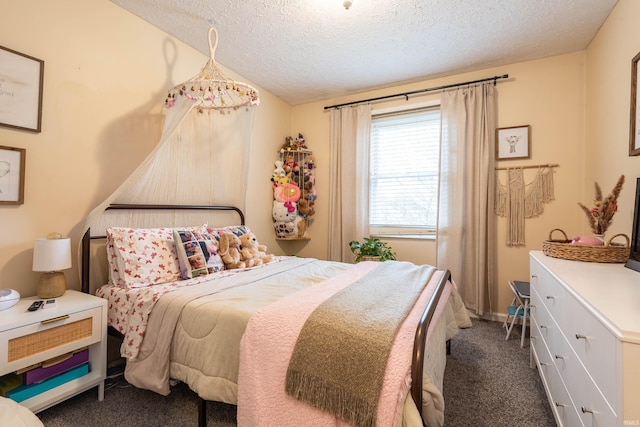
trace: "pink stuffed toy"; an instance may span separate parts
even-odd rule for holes
[[[574,236],[571,243],[572,245],[581,246],[604,246],[604,242],[603,240],[596,237],[590,236]]]

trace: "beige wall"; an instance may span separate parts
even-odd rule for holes
[[[584,180],[585,186],[582,198],[588,204],[594,197],[593,183],[598,181],[606,195],[610,192],[620,175],[625,174],[626,181],[619,199],[619,209],[608,234],[624,233],[631,237],[636,178],[640,177],[640,156],[629,156],[630,93],[631,77],[631,60],[640,50],[640,27],[637,22],[640,12],[640,2],[632,0],[620,0],[586,51],[586,114]]]
[[[526,248],[505,247],[506,219],[497,217],[496,287],[492,291],[493,311],[503,313],[511,298],[506,281],[528,278],[528,250],[538,250],[552,228],[561,228],[571,235],[588,232],[587,224],[575,202],[591,203],[593,183],[596,179],[607,193],[622,172],[629,178],[622,195],[612,232],[631,233],[633,179],[640,174],[640,157],[628,157],[628,142],[630,59],[640,50],[640,31],[632,18],[640,16],[640,4],[631,0],[621,0],[586,51],[369,92],[349,97],[291,107],[262,89],[255,122],[251,155],[247,221],[271,252],[326,258],[328,238],[329,114],[322,108],[326,105],[508,73],[511,79],[498,82],[498,126],[503,127],[530,124],[532,128],[532,159],[500,162],[500,166],[559,163],[555,179],[556,200],[546,206],[542,217],[526,220]],[[42,134],[0,128],[0,144],[28,149],[25,205],[0,207],[0,287],[13,287],[25,295],[34,295],[37,273],[31,272],[33,240],[55,230],[71,236],[74,246],[78,243],[80,228],[87,213],[121,183],[157,142],[164,113],[161,106],[166,89],[198,72],[206,57],[106,0],[49,2],[42,0],[25,0],[4,5],[4,21],[0,29],[2,45],[45,60],[45,83]],[[284,141],[284,136],[303,133],[316,158],[319,196],[315,218],[309,230],[310,241],[276,243],[271,224],[271,194],[267,190],[276,150]],[[435,242],[422,240],[396,239],[390,241],[401,259],[435,264]],[[70,288],[79,288],[76,264],[67,274]],[[438,95],[420,96],[409,102],[424,102]],[[528,183],[533,172],[528,171],[525,176]],[[87,21],[86,16],[101,17]]]
[[[38,274],[31,271],[33,241],[55,230],[72,238],[72,246],[77,246],[85,216],[123,181],[155,145],[159,137],[164,116],[163,100],[168,89],[196,74],[206,62],[207,57],[106,0],[62,0],[53,2],[42,0],[24,0],[3,3],[3,23],[0,27],[0,41],[2,45],[45,61],[44,94],[42,133],[33,133],[0,127],[0,145],[26,149],[25,204],[18,206],[0,206],[0,287],[16,288],[23,296],[34,295]],[[271,195],[263,190],[274,167],[262,161],[279,147],[290,128],[291,106],[260,89],[262,104],[256,112],[253,138],[247,221],[263,236],[272,236],[270,215]],[[73,269],[66,271],[69,288],[79,289],[78,269],[75,261]],[[273,240],[265,243],[274,246]]]

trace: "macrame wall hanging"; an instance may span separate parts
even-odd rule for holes
[[[544,210],[544,204],[554,200],[554,187],[553,178],[554,168],[558,165],[541,165],[516,168],[507,168],[507,186],[501,183],[498,171],[504,168],[496,169],[496,179],[495,214],[507,218],[506,245],[512,247],[525,246],[525,219],[536,217],[542,214]],[[529,184],[525,184],[523,168],[538,168],[537,172]]]

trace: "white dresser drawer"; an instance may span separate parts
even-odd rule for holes
[[[533,307],[530,309],[531,317],[535,322],[540,338],[544,340],[547,350],[552,357],[554,353],[557,353],[558,342],[564,339],[560,328],[550,313],[545,305],[541,303],[542,304],[533,304]],[[532,302],[539,298],[537,293],[534,289],[532,292]],[[549,360],[553,364],[553,360]]]
[[[590,374],[596,384],[611,406],[615,409],[618,398],[616,394],[617,385],[616,376],[610,373],[616,372],[616,362],[620,357],[620,350],[619,343],[610,331],[606,329],[603,324],[570,294],[566,301],[567,310],[572,314],[561,327],[569,343],[586,369]]]
[[[532,265],[531,282],[531,286],[537,293],[540,299],[540,303],[544,305],[558,324],[562,324],[565,320],[566,312],[565,303],[566,305],[567,291],[563,286],[559,285],[556,279],[546,270],[534,264]],[[534,271],[533,266],[539,267]]]
[[[545,387],[552,410],[559,427],[579,427],[584,425],[581,420],[574,403],[571,399],[560,376],[543,339],[538,339],[537,335],[540,331],[534,319],[532,319],[532,351],[537,363],[541,378]]]
[[[558,423],[558,427],[579,427],[581,426],[592,427],[592,424],[584,425],[571,398],[554,366],[548,371],[551,372],[549,381],[551,392],[553,397],[552,406],[556,416],[556,420]],[[598,427],[605,427],[603,424]]]
[[[54,313],[49,317],[40,321],[0,332],[2,372],[9,372],[24,368],[40,362],[101,341],[103,333],[102,308],[97,308],[61,315]]]
[[[576,411],[586,426],[614,426],[616,422],[616,416],[612,408],[599,390],[564,336],[560,334],[556,339],[551,355],[559,374],[563,381],[565,386],[575,405]]]

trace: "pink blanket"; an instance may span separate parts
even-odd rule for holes
[[[285,394],[285,380],[288,364],[299,333],[307,317],[323,301],[376,268],[380,263],[364,262],[328,280],[284,298],[255,313],[250,319],[241,342],[240,367],[238,382],[238,427],[289,426],[344,426],[348,425],[330,414],[323,412]],[[396,336],[388,361],[379,402],[376,426],[394,426],[399,418],[411,384],[411,361],[415,329],[421,315],[442,274],[439,270],[433,276]],[[440,304],[433,319],[434,324],[446,304]],[[448,297],[449,284],[442,295],[445,302]]]

